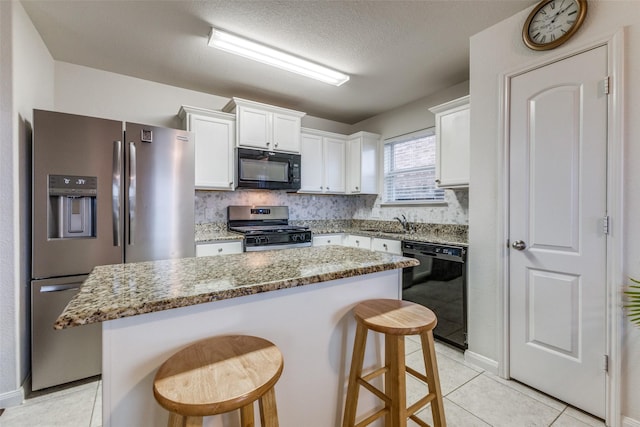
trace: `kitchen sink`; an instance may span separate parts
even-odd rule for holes
[[[403,230],[401,231],[382,231],[378,229],[367,228],[365,229],[361,229],[361,231],[372,232],[374,232],[386,234],[406,234],[407,232]]]

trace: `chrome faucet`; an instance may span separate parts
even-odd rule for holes
[[[407,219],[405,215],[403,214],[402,213],[402,218],[398,217],[394,217],[395,220],[399,221],[402,226],[402,227],[405,232],[409,232],[409,224]]]

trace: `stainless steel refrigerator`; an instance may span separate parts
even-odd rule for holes
[[[195,256],[194,223],[194,141],[191,132],[34,109],[33,138],[32,207],[32,391],[96,375],[101,372],[101,325],[93,324],[57,331],[51,326],[94,266],[100,265]]]

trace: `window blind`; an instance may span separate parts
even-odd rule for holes
[[[435,128],[430,128],[385,140],[384,149],[384,202],[421,201],[444,201],[444,190],[437,188],[435,184],[436,150]]]

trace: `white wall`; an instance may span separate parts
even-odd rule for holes
[[[382,140],[435,126],[435,115],[429,111],[429,108],[469,94],[469,82],[464,82],[444,90],[353,125],[351,132],[356,132],[362,130],[376,133],[382,135]],[[411,222],[418,222],[446,224],[468,224],[468,189],[461,190],[445,190],[445,203],[437,205],[407,206],[383,206],[381,196],[373,200],[373,205],[367,205],[356,212],[355,219],[372,219],[391,220],[396,216],[405,214]]]
[[[640,4],[636,1],[591,1],[587,18],[583,26],[570,42],[554,51],[543,53],[528,50],[521,41],[521,33],[528,11],[520,13],[478,34],[471,38],[471,65],[470,84],[471,106],[471,180],[473,184],[470,190],[469,242],[471,249],[469,260],[469,299],[475,302],[470,304],[469,323],[469,350],[494,361],[499,359],[501,333],[497,325],[497,318],[501,314],[497,286],[499,282],[498,258],[503,243],[497,235],[497,223],[502,207],[497,205],[498,185],[500,128],[499,124],[500,104],[499,93],[500,75],[554,56],[573,51],[598,39],[612,34],[623,26],[628,26],[625,54],[626,58],[626,134],[624,188],[625,224],[616,224],[613,232],[625,236],[626,242],[624,262],[628,276],[640,277],[640,225],[634,212],[640,211],[640,171],[636,166],[640,161],[640,121],[640,81],[637,77],[640,70]],[[622,415],[640,421],[640,364],[636,363],[640,350],[640,333],[624,319],[619,319],[624,328],[622,379]]]
[[[21,387],[30,370],[29,336],[30,319],[30,227],[30,182],[32,108],[53,108],[53,60],[20,3],[16,2],[0,2],[0,37],[2,44],[0,51],[2,60],[0,82],[2,94],[0,123],[2,128],[0,152],[0,211],[2,219],[0,223],[0,300],[2,304],[0,315],[0,407],[21,403],[23,391]]]
[[[175,128],[182,128],[181,122],[177,116],[181,104],[216,110],[222,109],[228,102],[229,98],[195,91],[77,65],[64,62],[55,61],[55,107],[57,111]],[[350,125],[310,116],[303,116],[303,125],[333,132],[344,132]]]

